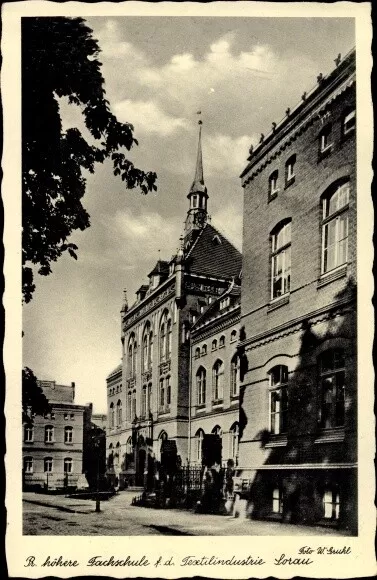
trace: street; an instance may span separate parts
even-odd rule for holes
[[[200,536],[204,535],[221,536],[245,535],[256,536],[341,536],[349,534],[328,528],[300,526],[275,522],[256,521],[228,516],[206,515],[175,509],[157,510],[150,508],[132,506],[131,501],[136,493],[131,491],[123,491],[110,500],[101,502],[101,513],[95,513],[95,501],[25,492],[23,496],[23,535],[85,535],[89,536],[100,535],[179,535]]]

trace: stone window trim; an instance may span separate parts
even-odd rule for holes
[[[334,269],[324,273],[321,275],[317,282],[317,289],[320,289],[328,284],[333,282],[346,276],[347,274],[348,264],[344,264]]]
[[[276,298],[272,300],[271,300],[267,306],[267,314],[289,303],[290,301],[290,293],[288,293],[280,297]]]

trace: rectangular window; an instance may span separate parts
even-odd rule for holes
[[[271,277],[271,299],[278,298],[290,292],[291,255],[291,224],[290,222],[279,228],[281,229],[272,236],[272,253],[271,266],[272,270]]]
[[[65,443],[72,443],[73,441],[73,429],[68,427],[66,427],[65,430],[65,435],[64,439]]]
[[[320,135],[320,152],[322,153],[326,151],[331,148],[332,144],[332,132],[331,125],[327,125],[322,131]]]
[[[45,429],[45,443],[52,443],[54,440],[54,428],[52,427],[46,426]]]
[[[24,441],[27,442],[33,442],[34,438],[34,431],[33,427],[29,426],[26,426],[24,430]]]
[[[44,463],[44,472],[51,473],[53,470],[53,460],[50,456],[49,458],[45,458]]]
[[[355,130],[356,120],[356,111],[354,110],[350,112],[344,117],[343,124],[343,135],[345,135],[354,131]]]
[[[281,487],[277,487],[273,489],[272,498],[272,512],[278,514],[282,514],[283,512],[283,493]]]
[[[332,270],[337,267],[347,263],[348,259],[348,233],[349,225],[348,214],[349,192],[349,184],[345,183],[337,188],[331,196],[323,200],[322,244],[322,274]]]
[[[326,519],[330,519],[335,520],[339,519],[340,503],[340,497],[338,492],[333,490],[328,489],[324,491],[323,500],[323,517]]]
[[[344,426],[345,418],[345,363],[344,356],[341,350],[330,350],[322,354],[320,361],[320,398],[320,426],[324,429],[331,429]]]
[[[277,435],[286,432],[287,428],[288,395],[287,387],[283,387],[275,390],[270,393],[270,413],[271,429],[271,433]]]
[[[67,473],[72,473],[72,459],[70,458],[65,458],[64,461],[64,472]]]
[[[24,472],[28,474],[32,474],[33,472],[33,458],[31,457],[25,457],[24,460]]]

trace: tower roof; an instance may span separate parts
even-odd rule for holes
[[[191,186],[190,191],[188,195],[189,196],[194,193],[203,193],[207,194],[207,189],[204,183],[202,154],[201,135],[202,123],[203,122],[199,121],[199,131],[198,148],[196,166],[194,180]]]

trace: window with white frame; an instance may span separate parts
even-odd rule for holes
[[[234,423],[230,429],[230,458],[234,459],[234,460],[238,457],[239,435],[239,425],[236,421],[236,423]]]
[[[197,405],[200,406],[205,405],[206,399],[206,370],[202,367],[200,367],[197,372],[196,375],[197,397]]]
[[[350,188],[349,182],[345,182],[331,189],[329,194],[323,197],[322,202],[322,274],[332,270],[346,263],[348,258],[348,222],[349,218],[348,213]]]
[[[65,473],[69,474],[73,472],[73,463],[72,458],[66,457],[68,458],[64,458],[64,473]]]
[[[168,316],[168,312],[165,311],[162,317],[160,326],[159,343],[159,355],[160,363],[164,362],[171,358],[172,338],[172,324],[171,320]]]
[[[288,368],[284,365],[277,365],[271,369],[269,374],[270,384],[270,432],[275,435],[286,433],[287,429],[288,401]]]
[[[319,147],[320,153],[323,153],[327,151],[331,148],[332,144],[332,128],[331,124],[327,124],[322,130],[320,133],[319,138]]]
[[[24,441],[27,442],[33,442],[34,440],[34,430],[33,426],[26,425],[24,428]]]
[[[204,431],[200,428],[196,433],[195,437],[196,443],[196,456],[195,458],[197,462],[201,463],[202,461],[202,445],[204,437]]]
[[[171,402],[171,382],[170,376],[167,376],[166,379],[166,405],[167,409],[169,409]]]
[[[278,170],[274,170],[269,177],[269,196],[270,198],[276,194],[277,194],[279,190],[278,185]]]
[[[277,486],[273,488],[272,495],[272,512],[276,514],[282,514],[283,512],[283,491],[281,487]]]
[[[289,221],[284,223],[272,232],[271,239],[271,299],[278,298],[290,292],[291,266],[291,221]]]
[[[142,389],[141,398],[141,417],[144,418],[146,417],[147,413],[147,387],[145,384]]]
[[[234,355],[231,361],[231,374],[230,379],[231,397],[237,397],[239,394],[240,367],[240,360],[238,354]]]
[[[136,338],[134,334],[132,334],[129,341],[128,350],[128,376],[131,378],[135,376],[136,372],[136,367],[137,347],[137,343]]]
[[[54,442],[54,427],[50,425],[46,425],[45,428],[45,443],[50,443]]]
[[[24,458],[24,462],[23,460],[24,468],[24,473],[28,474],[32,474],[33,472],[33,458],[29,456],[25,457]]]
[[[320,427],[326,429],[330,429],[344,426],[345,418],[345,359],[343,349],[332,349],[324,352],[319,358],[320,394],[320,402],[319,417]]]
[[[296,155],[292,155],[287,161],[285,167],[285,177],[286,185],[289,185],[295,178],[295,173]]]
[[[53,472],[53,458],[51,457],[46,457],[44,460],[44,471],[45,473],[49,473]]]
[[[165,383],[164,379],[161,379],[160,382],[160,410],[162,410],[163,411],[165,407]]]
[[[214,402],[219,402],[223,400],[223,384],[224,366],[222,360],[217,360],[213,366],[212,375],[213,397]]]
[[[122,404],[121,400],[118,400],[117,405],[117,425],[119,428],[122,424]]]
[[[67,443],[72,443],[73,441],[73,428],[70,426],[66,426],[64,429],[64,442]]]
[[[355,130],[356,122],[356,113],[355,109],[352,110],[346,113],[343,119],[343,126],[342,124],[343,135],[347,135]]]
[[[328,488],[324,491],[322,500],[323,506],[323,517],[326,519],[335,520],[339,520],[340,504],[340,495],[337,489]]]

